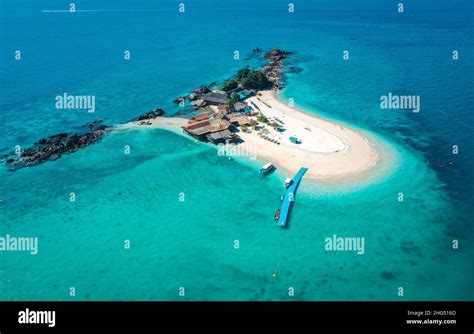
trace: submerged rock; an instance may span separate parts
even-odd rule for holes
[[[173,102],[177,104],[180,104],[185,101],[186,97],[178,97],[174,99]]]
[[[385,280],[391,280],[395,278],[395,276],[393,272],[388,271],[384,271],[382,272],[381,272],[380,276]]]
[[[295,66],[292,66],[288,67],[288,72],[291,73],[299,73],[303,71],[303,68]]]
[[[270,62],[278,62],[286,58],[292,54],[292,52],[282,50],[277,48],[274,48],[268,52],[264,55],[264,59],[266,59]]]

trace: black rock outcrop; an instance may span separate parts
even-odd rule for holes
[[[281,49],[274,48],[262,57],[267,60],[268,64],[262,68],[262,72],[273,85],[273,90],[278,90],[283,88],[282,75],[284,64],[284,59],[288,58],[292,53],[287,51],[279,50]]]
[[[88,131],[81,133],[61,133],[45,138],[40,139],[31,147],[24,150],[19,154],[13,153],[9,154],[6,158],[7,167],[11,170],[15,170],[23,167],[36,165],[49,160],[56,160],[64,154],[75,152],[81,148],[92,144],[100,140],[109,128],[108,126],[102,124],[102,121],[95,121],[84,126]]]
[[[145,121],[157,118],[158,117],[163,116],[164,112],[164,110],[159,108],[156,108],[156,109],[141,115],[131,120],[132,122]]]

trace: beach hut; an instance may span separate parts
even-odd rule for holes
[[[229,114],[231,115],[227,115],[227,118],[231,124],[233,124],[237,126],[247,125],[250,123],[250,119],[246,115],[242,114]]]
[[[190,135],[200,140],[203,140],[210,139],[206,137],[207,134],[221,131],[225,130],[229,128],[230,124],[227,120],[223,119],[212,119],[194,123],[189,123],[189,122],[182,126],[183,130]]]

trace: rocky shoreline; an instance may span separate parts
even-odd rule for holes
[[[282,79],[283,72],[284,66],[284,60],[290,56],[292,52],[280,50],[281,49],[273,49],[267,53],[263,56],[268,62],[268,64],[262,68],[262,72],[273,85],[272,90],[281,90],[284,86]]]
[[[164,115],[164,110],[160,108],[157,108],[153,110],[137,117],[129,121],[130,122],[138,122],[138,123],[143,125],[148,124],[148,125],[151,124],[151,120],[155,119]]]
[[[83,125],[82,128],[87,129],[83,132],[77,133],[61,133],[53,135],[49,137],[40,139],[30,147],[22,151],[18,154],[14,153],[6,154],[3,157],[8,169],[12,171],[25,167],[33,166],[48,161],[53,161],[59,159],[62,155],[72,153],[82,148],[97,142],[109,131],[114,128],[110,126],[104,125],[102,120],[97,120],[90,123]],[[157,108],[133,119],[132,122],[140,122],[140,124],[145,124],[151,120],[164,115],[164,110]]]
[[[79,133],[61,133],[45,138],[41,139],[28,148],[18,153],[12,152],[3,156],[3,161],[11,172],[24,167],[34,166],[47,161],[52,161],[61,157],[62,155],[72,153],[82,148],[97,142],[109,131],[113,128],[112,126],[104,125],[102,120],[97,120],[82,126],[87,130]],[[283,86],[282,77],[284,65],[284,60],[293,53],[275,48],[260,56],[268,62],[263,68],[259,70],[271,84],[273,90],[280,90]],[[182,104],[187,100],[194,103],[194,110],[199,109],[206,106],[200,99],[203,95],[211,93],[213,87],[216,87],[216,81],[208,85],[202,85],[191,91],[188,95],[179,97],[172,101],[178,104]],[[142,125],[151,124],[151,120],[155,119],[164,115],[164,109],[157,108],[131,120],[130,122],[137,122]],[[261,52],[261,48],[256,48],[252,50],[256,55]]]
[[[267,64],[262,68],[260,70],[272,85],[271,89],[276,91],[281,90],[284,86],[282,79],[284,66],[284,60],[291,56],[292,52],[281,50],[277,48],[274,48],[261,56],[263,60],[267,60]],[[199,100],[202,96],[211,92],[212,88],[216,86],[216,81],[208,85],[202,85],[193,90],[188,95],[176,97],[173,101],[174,103],[182,105],[186,101],[195,102]],[[255,48],[251,51],[255,54],[259,54],[262,50],[259,48]],[[202,104],[200,106],[198,103],[197,108],[206,106]]]
[[[56,160],[62,156],[63,154],[72,153],[101,139],[106,132],[111,128],[102,124],[101,120],[99,120],[82,126],[88,130],[82,133],[61,133],[45,138],[43,138],[38,141],[31,147],[24,150],[19,154],[13,153],[4,157],[9,170],[13,171],[21,168],[36,165],[46,161]]]

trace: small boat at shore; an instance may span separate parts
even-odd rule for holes
[[[286,178],[284,182],[285,189],[286,188],[287,188],[292,184],[293,180],[290,178]]]
[[[272,163],[268,162],[270,163],[266,163],[260,170],[260,174],[264,175],[270,172],[275,168]]]
[[[278,220],[280,217],[280,209],[276,209],[278,210],[275,212],[274,219],[275,221],[279,221]]]

